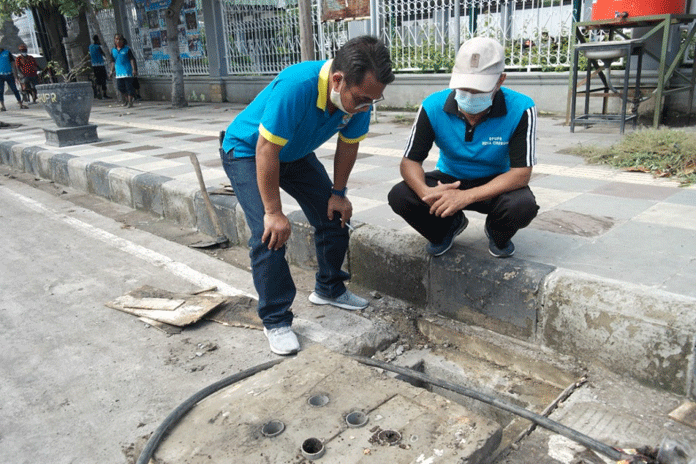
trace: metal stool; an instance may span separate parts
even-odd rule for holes
[[[573,72],[570,128],[573,133],[576,124],[586,125],[602,123],[611,123],[620,122],[620,133],[623,135],[626,121],[632,120],[634,130],[637,123],[637,104],[640,98],[640,80],[644,47],[643,40],[626,40],[624,41],[596,42],[577,44],[574,48],[574,63]],[[578,72],[578,65],[580,53],[584,54],[589,61],[584,92],[585,100],[584,113],[576,118],[576,107]],[[609,74],[611,61],[625,56],[625,66],[623,87],[620,92],[612,86]],[[627,110],[630,68],[632,55],[637,55],[636,77],[634,103],[631,114],[627,116]],[[590,93],[603,90],[603,94],[597,94],[605,98],[605,102],[602,113],[589,114],[589,105]],[[620,114],[606,114],[606,97],[619,96],[622,100]],[[596,67],[603,86],[591,90],[592,64]],[[599,59],[608,64],[606,77],[601,67],[597,63]]]

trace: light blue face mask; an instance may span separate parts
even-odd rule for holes
[[[495,89],[490,92],[473,94],[467,91],[456,89],[455,94],[455,99],[458,105],[459,109],[463,112],[473,115],[480,113],[492,106],[492,99]]]

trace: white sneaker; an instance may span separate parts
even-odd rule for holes
[[[275,328],[270,330],[264,327],[264,333],[269,341],[271,351],[276,354],[283,355],[288,355],[296,353],[300,350],[300,344],[295,334],[289,326]]]
[[[346,289],[346,292],[340,296],[332,299],[327,297],[322,296],[314,292],[308,298],[311,303],[319,305],[323,305],[327,304],[347,310],[358,310],[366,308],[369,304],[367,300],[358,296]]]

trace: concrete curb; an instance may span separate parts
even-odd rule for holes
[[[447,318],[487,329],[553,350],[587,364],[600,363],[615,372],[633,377],[644,383],[676,393],[696,396],[696,299],[686,297],[618,281],[614,281],[516,258],[498,260],[481,252],[456,245],[443,257],[432,258],[423,251],[424,240],[416,235],[396,232],[367,224],[355,224],[346,265],[356,283],[429,309]],[[15,168],[75,189],[91,193],[123,205],[153,213],[212,236],[216,233],[197,187],[169,178],[97,161],[93,162],[70,155],[12,142],[1,142],[0,161]],[[286,256],[291,263],[307,268],[316,266],[312,229],[301,210],[289,214],[293,229]],[[232,244],[243,245],[248,241],[249,233],[245,217],[234,195],[213,195],[211,199],[227,236]]]

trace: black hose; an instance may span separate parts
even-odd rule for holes
[[[223,379],[208,386],[193,395],[171,412],[155,431],[149,439],[140,455],[136,464],[148,464],[152,456],[166,433],[189,411],[199,402],[203,399],[219,390],[251,376],[257,373],[268,369],[282,362],[285,359],[278,359],[262,364],[261,364]]]
[[[460,386],[438,379],[433,378],[415,370],[392,365],[387,363],[368,358],[355,356],[355,360],[366,365],[379,368],[430,384],[475,399],[529,420],[542,427],[566,437],[606,456],[615,461],[629,460],[633,457],[583,434],[550,419],[532,412],[528,410],[503,401],[497,398],[475,390]]]

